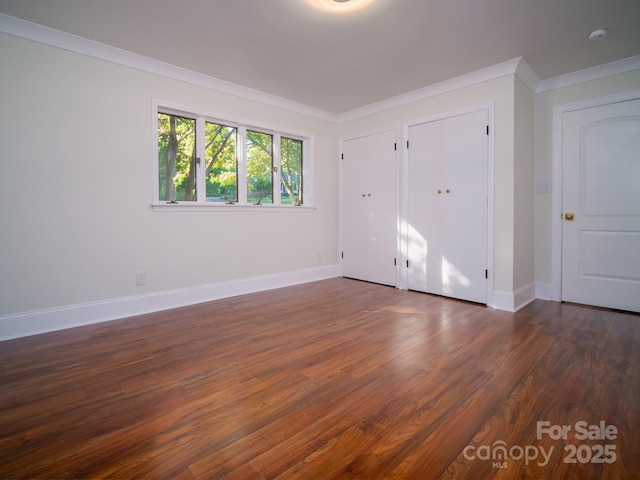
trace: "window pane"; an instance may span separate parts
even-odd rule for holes
[[[300,205],[303,203],[302,188],[302,149],[303,141],[281,137],[281,183],[280,187],[281,197],[281,204],[287,204]]]
[[[158,151],[159,173],[159,201],[196,201],[196,166],[195,149],[196,141],[195,127],[196,123],[194,119],[160,113],[158,113]]]
[[[237,161],[236,152],[237,128],[205,122],[206,194],[206,202],[237,202]]]
[[[246,148],[247,166],[247,199],[249,203],[258,204],[273,203],[272,195],[273,189],[273,139],[272,135],[247,130]]]

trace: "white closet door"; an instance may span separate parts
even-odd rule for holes
[[[396,197],[396,174],[397,166],[395,146],[396,132],[392,130],[343,142],[342,177],[342,233],[343,257],[342,264],[344,276],[383,284],[395,286],[397,268],[395,264],[398,240]]]
[[[366,244],[368,237],[368,203],[365,196],[368,189],[366,161],[368,157],[367,136],[343,142],[342,179],[342,240],[343,254],[342,267],[344,276],[357,279],[367,280],[367,252],[368,248]]]
[[[408,166],[408,208],[407,223],[408,235],[407,242],[408,264],[408,289],[426,292],[434,292],[434,286],[438,278],[434,252],[442,250],[441,236],[436,234],[436,227],[443,224],[444,213],[442,203],[443,198],[441,193],[444,174],[444,163],[432,160],[444,156],[444,144],[439,141],[444,124],[440,122],[431,122],[409,127],[409,140],[410,144]]]
[[[396,139],[396,131],[388,131],[368,137],[369,161],[367,166],[368,180],[368,189],[366,198],[368,205],[368,281],[389,285],[395,285],[397,268],[394,263],[396,257],[398,237],[396,206],[396,154],[394,146]]]
[[[408,243],[407,247],[409,264],[408,280],[410,289],[478,302],[486,304],[487,272],[488,212],[487,180],[488,164],[487,110],[483,110],[409,127],[408,206]]]

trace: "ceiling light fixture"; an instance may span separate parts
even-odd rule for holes
[[[306,0],[307,3],[316,8],[327,12],[336,13],[344,13],[359,10],[371,4],[375,0]]]
[[[598,29],[591,32],[588,37],[590,41],[596,41],[600,40],[605,37],[608,33],[606,29]]]

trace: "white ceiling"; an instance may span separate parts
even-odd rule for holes
[[[220,79],[281,97],[329,112],[338,114],[522,56],[541,80],[640,55],[640,0],[374,0],[367,8],[347,14],[333,14],[313,8],[310,0],[0,0],[0,12],[179,66]],[[598,42],[589,42],[588,33],[597,28],[608,28],[609,36]]]

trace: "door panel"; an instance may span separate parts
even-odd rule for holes
[[[488,140],[486,129],[488,122],[488,115],[485,110],[458,117],[452,122],[449,140],[452,144],[447,159],[447,185],[444,193],[446,225],[443,250],[442,291],[446,295],[482,303],[486,303],[486,288],[487,282],[485,274],[487,267],[488,215],[487,189],[488,181]]]
[[[640,255],[634,254],[640,244],[640,233],[636,232],[583,231],[581,234],[580,249],[585,253],[581,256],[580,275],[595,278],[614,280],[638,280],[637,274],[640,270]]]
[[[396,257],[398,241],[396,203],[396,153],[394,147],[397,133],[393,130],[346,141],[343,144],[342,179],[343,205],[343,276],[395,286],[397,266],[393,263]]]
[[[442,141],[447,131],[447,121],[435,121],[409,127],[408,198],[408,229],[409,235],[407,248],[409,265],[408,272],[408,289],[431,293],[442,294],[442,257],[444,236],[441,227],[444,227],[446,218],[444,197],[443,193],[446,174],[445,160],[448,141]]]
[[[368,156],[366,137],[343,142],[342,182],[343,244],[343,251],[344,257],[342,261],[343,275],[347,277],[363,280],[367,280],[367,249],[364,245],[368,228],[367,204],[362,195],[367,189],[366,165],[365,160]]]
[[[435,225],[443,225],[444,213],[442,206],[442,179],[444,175],[444,163],[432,160],[444,156],[444,143],[439,141],[445,125],[439,121],[410,126],[408,135],[410,144],[408,164],[408,201],[407,222],[408,288],[416,291],[429,292],[439,291],[440,287],[436,283],[440,281],[440,256],[430,253],[441,251],[443,247],[440,235],[429,234]]]
[[[566,112],[563,114],[562,127],[563,212],[573,214],[573,220],[563,220],[562,273],[562,300],[640,312],[640,99]]]
[[[409,127],[408,216],[408,257],[409,261],[408,284],[411,289],[479,302],[486,303],[486,285],[488,226],[487,181],[488,166],[486,129],[488,118],[487,110],[483,110]]]
[[[397,240],[398,236],[396,206],[396,156],[394,146],[396,135],[396,131],[388,131],[379,134],[368,136],[369,158],[372,164],[367,166],[368,186],[366,201],[368,205],[368,281],[395,286],[397,268],[394,264],[397,251]]]

